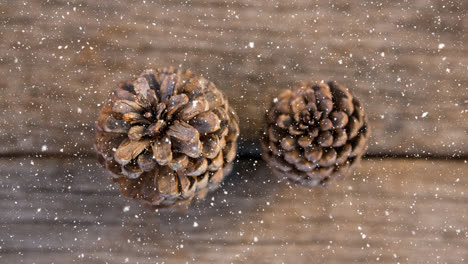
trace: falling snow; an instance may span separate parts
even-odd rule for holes
[[[468,210],[466,204],[468,191],[468,6],[465,1],[440,0],[376,1],[155,1],[151,0],[129,1],[43,1],[20,0],[3,2],[0,6],[0,92],[1,111],[0,204],[0,263],[351,263],[466,263],[468,259]],[[144,158],[136,152],[136,161],[120,166],[114,164],[115,145],[104,143],[107,153],[98,160],[95,151],[95,133],[108,133],[96,128],[100,109],[109,107],[109,96],[123,81],[133,78],[145,69],[170,66],[187,69],[202,77],[193,82],[191,87],[201,94],[216,84],[239,116],[240,136],[235,160],[218,189],[199,194],[189,206],[181,203],[178,209],[154,209],[150,203],[171,192],[195,191],[194,182],[215,189],[201,176],[188,176],[181,170],[163,175],[174,184],[156,188],[156,174],[138,167]],[[354,157],[356,143],[330,141],[334,148],[320,145],[320,159],[298,154],[297,149],[312,151],[312,147],[297,144],[315,132],[297,130],[301,116],[292,110],[319,111],[305,102],[287,102],[282,106],[290,126],[283,131],[280,124],[264,132],[265,117],[277,120],[277,112],[265,110],[284,99],[281,90],[308,79],[323,83],[337,79],[359,100],[363,109],[331,109],[336,113],[365,111],[371,132],[367,155],[350,175],[323,188],[300,187],[275,174],[262,158],[260,140],[272,134],[278,138],[266,148],[278,148],[275,161],[289,155],[291,164],[302,162],[311,165],[303,171],[310,177],[317,177],[311,168],[324,170],[325,156],[341,167],[351,165],[338,159],[343,155]],[[190,147],[214,150],[227,144],[220,134],[229,132],[219,129],[215,134],[199,133],[194,136],[217,144]],[[195,156],[183,161],[208,167],[208,179],[217,171],[216,164],[204,156]],[[341,129],[348,140],[352,126],[361,122],[354,114]],[[197,94],[185,107],[199,108],[206,100]],[[137,179],[119,179],[122,169],[139,172]],[[320,134],[330,132],[313,119],[317,134],[310,142],[318,142]],[[125,195],[118,189],[122,186],[144,186],[142,194],[124,188]],[[291,149],[286,151],[280,147],[290,138],[294,139]],[[144,196],[149,203],[140,204],[129,198]],[[182,157],[175,151],[168,164]],[[128,141],[125,129],[117,134]],[[220,150],[219,160],[224,161],[227,155]],[[195,119],[184,120],[188,126],[196,123]],[[295,177],[299,170],[285,171]],[[154,144],[144,148],[152,154]],[[117,125],[116,119],[110,119],[108,125]],[[224,107],[218,113],[230,114]]]

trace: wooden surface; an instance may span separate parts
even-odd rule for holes
[[[230,97],[231,103],[240,114],[243,143],[241,150],[259,152],[250,144],[256,141],[267,100],[280,90],[302,79],[338,80],[351,89],[362,101],[368,113],[373,134],[369,153],[375,155],[466,156],[468,148],[468,33],[468,1],[415,0],[361,2],[345,0],[331,1],[256,1],[251,0],[227,1],[210,0],[200,1],[173,1],[35,0],[3,0],[0,6],[0,138],[0,155],[21,155],[31,153],[62,154],[91,153],[94,128],[97,112],[110,91],[122,80],[130,78],[146,68],[171,65],[189,68],[213,81]]]
[[[253,160],[240,160],[222,188],[211,194],[203,201],[185,212],[152,212],[139,207],[137,203],[121,197],[94,159],[1,158],[0,163],[0,263],[127,263],[180,263],[465,263],[468,259],[468,173],[466,161],[379,159],[365,160],[355,175],[327,188],[293,188],[282,182],[278,183],[264,163]]]
[[[368,263],[463,263],[468,261],[468,163],[468,1],[419,0],[375,1],[266,1],[249,0],[223,1],[213,0],[195,1],[0,0],[0,207],[0,263]],[[241,120],[240,159],[222,188],[185,212],[152,212],[122,197],[95,160],[92,147],[95,120],[104,100],[119,81],[131,78],[143,70],[168,65],[189,68],[215,82],[229,97]],[[294,188],[276,180],[262,161],[247,159],[259,155],[257,140],[267,102],[281,89],[305,79],[340,81],[360,98],[368,114],[372,135],[369,152],[374,158],[365,160],[356,174],[326,189]],[[381,159],[377,157],[406,156],[437,157],[441,159]]]

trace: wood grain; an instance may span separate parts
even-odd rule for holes
[[[63,0],[5,1],[0,7],[0,114],[0,154],[5,155],[43,152],[51,154],[92,153],[91,141],[98,110],[110,91],[119,81],[130,78],[147,68],[170,65],[191,69],[215,82],[229,97],[232,105],[241,115],[242,147],[257,154],[256,142],[267,102],[281,89],[305,79],[337,80],[349,87],[362,101],[369,115],[373,136],[369,153],[375,155],[466,156],[468,148],[468,47],[468,1],[421,0],[364,2],[343,0],[333,1],[257,1],[245,0],[221,2],[216,0],[190,1],[120,1],[82,0],[74,2]]]
[[[135,202],[119,197],[119,193],[94,159],[1,158],[0,166],[0,263],[7,263],[163,263],[398,263],[462,263],[468,260],[468,207],[467,161],[379,159],[365,160],[356,174],[327,188],[308,189],[290,186],[283,182],[278,182],[262,161],[241,159],[221,188],[185,212],[158,211],[153,212],[141,207]]]

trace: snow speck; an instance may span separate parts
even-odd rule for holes
[[[445,45],[444,43],[441,43],[438,45],[438,49],[442,49],[446,46]]]
[[[196,222],[194,222],[193,225],[193,227],[198,227],[200,225]]]
[[[47,151],[48,148],[47,145],[42,145],[41,150],[43,152]]]
[[[339,64],[343,64],[343,61],[341,60],[338,61]]]
[[[79,106],[77,109],[77,113],[80,114],[82,113],[82,110]]]
[[[381,57],[385,57],[385,53],[383,52],[381,52],[380,55]]]
[[[249,42],[249,46],[250,48],[254,48],[255,44],[254,42]]]
[[[37,210],[38,213],[42,211],[41,210],[43,209],[39,208]]]
[[[422,113],[421,117],[424,118],[428,115],[428,112],[423,112],[425,113]]]
[[[130,206],[126,205],[128,206],[126,206],[123,208],[123,212],[128,212],[130,210]]]
[[[253,239],[254,242],[258,242],[258,237],[256,235]]]

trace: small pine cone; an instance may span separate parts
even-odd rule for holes
[[[173,68],[166,68],[161,70],[146,70],[135,80],[122,83],[119,88],[113,91],[107,103],[101,110],[97,123],[97,132],[95,140],[95,147],[101,162],[125,195],[142,201],[154,208],[169,207],[176,205],[188,205],[194,197],[203,198],[207,191],[216,189],[229,171],[236,154],[236,141],[239,133],[238,118],[225,97],[212,82],[189,71],[184,72]]]
[[[367,147],[369,132],[367,119],[359,102],[348,90],[337,82],[321,83],[309,81],[301,83],[289,89],[283,90],[274,100],[266,115],[266,127],[261,141],[263,156],[275,173],[280,175],[295,183],[307,186],[326,185],[333,179],[343,177],[350,173],[359,162]]]

